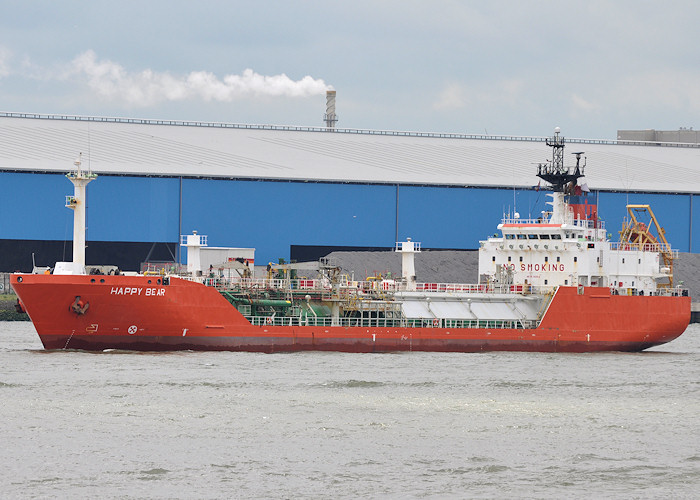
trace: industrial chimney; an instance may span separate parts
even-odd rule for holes
[[[330,129],[335,129],[335,124],[338,120],[335,110],[336,90],[328,90],[326,93],[326,112],[324,115],[324,120],[326,123],[326,127]]]

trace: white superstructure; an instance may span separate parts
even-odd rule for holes
[[[664,242],[636,239],[615,243],[609,240],[604,223],[598,219],[595,199],[589,199],[587,186],[578,186],[577,180],[582,177],[585,164],[580,164],[582,153],[576,153],[577,162],[575,166],[567,167],[563,165],[564,140],[557,133],[548,143],[554,150],[553,161],[538,166],[538,176],[552,184],[553,193],[546,195],[552,198],[552,211],[535,220],[527,220],[506,216],[498,227],[500,233],[480,243],[479,258],[480,282],[490,282],[517,287],[593,286],[613,288],[617,293],[634,294],[654,294],[659,286],[672,286],[672,271],[662,258],[664,252],[672,258],[674,254]]]

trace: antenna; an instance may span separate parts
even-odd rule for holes
[[[564,166],[564,158],[563,153],[565,145],[565,139],[560,136],[560,128],[556,127],[554,131],[554,136],[546,139],[546,144],[552,148],[552,158],[551,163],[544,163],[538,164],[537,176],[552,186],[553,191],[558,192],[563,192],[567,184],[576,185],[577,179],[584,176],[585,158],[584,165],[579,164],[583,152],[574,153],[577,159],[576,165],[573,167]]]

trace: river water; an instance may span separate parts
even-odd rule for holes
[[[31,323],[0,323],[0,498],[184,498],[697,498],[700,493],[700,326],[692,325],[680,339],[643,353],[561,354],[513,353],[454,354],[430,353],[371,354],[316,353],[270,354],[211,352],[152,353],[44,351]]]

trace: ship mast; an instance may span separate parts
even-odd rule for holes
[[[551,164],[550,162],[538,164],[537,176],[551,185],[552,189],[556,192],[563,192],[568,184],[572,183],[576,185],[577,179],[584,176],[583,172],[585,165],[580,165],[581,156],[583,152],[572,153],[576,156],[576,166],[564,166],[564,157],[563,155],[565,139],[560,136],[560,128],[556,127],[554,136],[550,138],[546,139],[546,144],[552,148],[553,152]]]
[[[551,162],[541,163],[537,165],[537,176],[549,184],[553,192],[552,196],[554,201],[550,202],[553,208],[550,222],[560,224],[565,222],[566,218],[566,205],[564,197],[565,194],[572,194],[577,183],[577,179],[584,176],[585,158],[583,164],[581,164],[581,158],[584,152],[577,152],[573,153],[576,157],[576,166],[564,166],[564,156],[565,138],[560,136],[560,128],[556,127],[554,131],[554,136],[546,140],[546,144],[552,148],[552,158]]]
[[[91,172],[89,168],[87,172],[82,170],[82,152],[74,163],[76,169],[65,176],[74,184],[74,196],[66,196],[66,207],[74,210],[73,254],[73,271],[75,274],[84,273],[85,261],[86,233],[86,187],[88,183],[95,179],[97,175]]]

